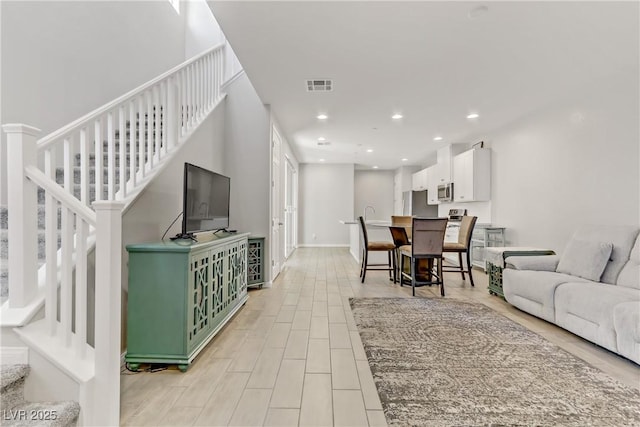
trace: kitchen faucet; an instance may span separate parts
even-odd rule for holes
[[[366,223],[367,215],[367,210],[370,209],[375,213],[375,210],[373,206],[366,206],[364,209],[364,220]]]

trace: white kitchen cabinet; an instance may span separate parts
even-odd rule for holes
[[[417,172],[412,175],[412,191],[420,191],[428,189],[428,180],[426,172],[426,168]]]
[[[452,167],[453,158],[460,153],[466,148],[466,144],[450,144],[437,150],[437,169],[433,176],[438,184],[444,184],[452,182],[453,178]]]
[[[490,200],[490,179],[491,151],[487,148],[476,148],[457,155],[453,158],[453,164],[454,202],[460,202],[486,201]]]
[[[439,182],[437,178],[438,170],[438,165],[436,164],[426,169],[426,177],[428,185],[427,190],[427,205],[436,205],[441,203],[438,200],[438,193],[437,189]]]

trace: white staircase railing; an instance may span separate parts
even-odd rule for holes
[[[85,370],[75,378],[92,380],[93,388],[87,395],[100,400],[99,406],[88,402],[82,407],[85,424],[119,425],[119,389],[121,300],[122,214],[179,145],[183,143],[223,98],[224,45],[218,45],[149,82],[43,138],[36,140],[39,130],[22,124],[10,124],[2,126],[7,135],[7,200],[9,228],[9,300],[3,307],[3,324],[11,316],[6,313],[30,310],[25,322],[44,304],[46,318],[38,322],[38,333],[46,336],[44,341],[56,343],[65,355],[74,359],[66,362],[72,371],[74,363]],[[86,301],[89,280],[95,283],[95,341],[93,349],[87,343],[88,310]],[[44,253],[44,264],[38,273],[38,231],[37,216],[39,199],[44,198]],[[95,274],[89,278],[89,254],[95,243]]]

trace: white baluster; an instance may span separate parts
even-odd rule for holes
[[[72,301],[73,295],[72,291],[73,251],[74,215],[67,207],[62,206],[61,241],[61,269],[60,292],[60,309],[61,337],[62,343],[66,346],[71,346],[72,318]]]
[[[58,293],[57,278],[58,267],[57,258],[57,236],[58,232],[57,219],[58,203],[47,190],[45,194],[45,243],[46,275],[45,312],[45,317],[48,327],[49,332],[52,336],[56,336],[57,322]],[[44,155],[45,175],[55,181],[55,152],[51,149],[46,149]]]
[[[100,396],[100,405],[96,405],[95,424],[100,425],[119,425],[120,401],[120,347],[121,313],[121,274],[122,252],[122,212],[124,204],[120,202],[95,202],[94,206],[97,222],[96,231],[96,282],[95,311],[96,315],[95,326],[95,384],[96,396]]]
[[[176,77],[172,77],[168,79],[167,90],[167,101],[166,103],[167,107],[165,113],[166,126],[166,131],[167,150],[169,151],[177,145],[178,135],[180,125],[179,121],[181,120],[180,114],[177,113],[177,100]]]
[[[193,66],[188,66],[186,71],[187,81],[187,98],[188,112],[187,131],[189,131],[193,124],[194,111],[193,92],[194,92],[193,85]]]
[[[94,200],[98,201],[102,199],[102,195],[104,171],[104,149],[102,131],[102,118],[97,118],[94,123],[95,137],[94,145],[95,167],[95,176],[94,183],[95,195]]]
[[[160,137],[160,116],[159,93],[159,85],[155,85],[152,90],[152,101],[154,106],[153,113],[153,120],[151,129],[153,137],[154,143],[154,152],[156,159],[160,159],[161,152]]]
[[[107,200],[115,200],[115,148],[114,125],[113,110],[107,113],[107,187],[108,193]]]
[[[75,341],[74,345],[77,357],[83,358],[86,356],[87,338],[87,246],[88,224],[78,215],[76,215],[76,237],[75,258],[76,262],[75,277]]]
[[[138,127],[139,139],[138,137],[139,145],[139,158],[140,176],[142,180],[146,175],[146,163],[145,159],[146,147],[145,143],[146,139],[146,134],[145,136],[146,129],[144,121],[145,107],[143,95],[138,98],[138,110],[137,115]]]
[[[186,75],[183,69],[179,74],[179,79],[180,107],[181,116],[180,131],[180,135],[183,136],[186,134],[186,124],[188,119],[187,112],[186,82]]]
[[[64,177],[63,181],[65,190],[70,194],[74,195],[74,177],[72,163],[72,145],[71,136],[63,139],[63,175]]]
[[[132,100],[129,105],[129,158],[130,178],[131,188],[134,189],[137,183],[137,169],[136,165],[137,155],[137,146],[138,140],[137,131],[136,104],[135,100]]]
[[[25,177],[24,170],[25,166],[37,164],[36,139],[40,133],[39,129],[21,124],[6,124],[1,127],[6,134],[7,158],[11,160],[7,162],[7,207],[10,214],[8,218],[8,233],[9,303],[11,308],[21,308],[31,303],[36,294],[37,284],[37,216],[33,214],[37,209],[37,187]]]
[[[148,157],[148,169],[151,170],[153,169],[154,161],[154,150],[152,121],[153,119],[152,99],[152,94],[147,91],[144,95],[146,102],[145,126]]]
[[[87,139],[87,130],[84,126],[80,131],[80,198],[83,203],[88,206],[90,205],[89,196],[89,187],[90,183],[89,174],[89,143]]]
[[[118,110],[119,125],[119,195],[121,200],[127,196],[126,181],[126,168],[127,164],[126,160],[127,144],[126,145],[127,137],[127,133],[125,117],[125,110],[124,106],[120,106]]]

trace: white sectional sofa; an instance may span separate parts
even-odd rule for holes
[[[638,227],[614,226],[584,226],[577,230],[561,256],[545,256],[509,257],[506,261],[507,267],[503,272],[503,287],[505,300],[520,309],[557,325],[571,332],[640,364],[640,236]]]

